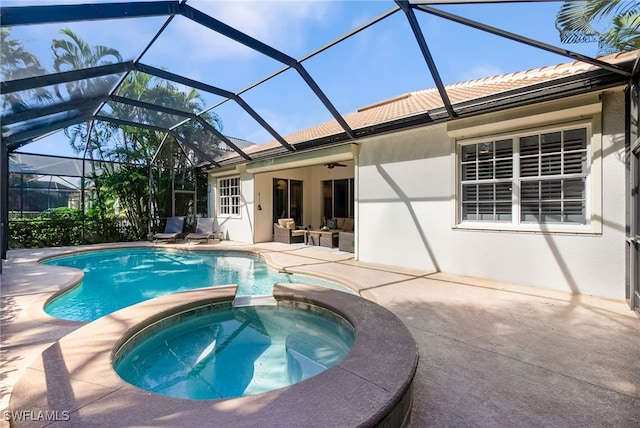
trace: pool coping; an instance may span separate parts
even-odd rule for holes
[[[11,411],[36,412],[49,412],[52,427],[72,424],[85,426],[110,424],[124,426],[140,425],[209,426],[214,420],[216,426],[296,426],[317,427],[374,426],[405,426],[410,418],[412,385],[418,362],[418,348],[413,336],[396,315],[381,306],[355,295],[308,285],[277,284],[273,289],[276,300],[287,299],[322,306],[339,314],[352,324],[356,334],[352,349],[340,363],[320,374],[295,385],[261,394],[230,399],[193,401],[153,394],[128,384],[116,374],[111,361],[114,349],[122,338],[146,325],[176,312],[206,304],[230,301],[235,296],[236,286],[232,285],[186,291],[158,297],[118,311],[81,327],[44,350],[25,371],[14,387],[9,407]],[[26,418],[22,421],[13,421],[13,426],[42,426],[42,421]]]

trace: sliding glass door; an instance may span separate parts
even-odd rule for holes
[[[279,218],[293,218],[297,225],[303,225],[303,182],[299,180],[294,180],[273,178],[273,221],[275,224]]]

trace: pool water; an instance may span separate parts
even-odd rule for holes
[[[344,319],[326,309],[309,305],[305,308],[290,306],[264,306],[214,309],[223,305],[211,305],[209,310],[198,309],[174,315],[148,327],[130,338],[114,355],[114,369],[124,380],[140,388],[162,395],[195,400],[228,398],[257,394],[291,385],[316,375],[340,362],[349,351],[354,341],[353,328]]]
[[[44,310],[50,315],[57,318],[76,321],[92,321],[122,308],[166,294],[217,285],[238,284],[237,295],[271,295],[274,283],[300,283],[325,287],[352,293],[349,289],[337,283],[309,276],[279,272],[271,268],[258,256],[246,253],[207,251],[191,251],[149,248],[130,248],[124,249],[95,251],[48,259],[44,264],[77,268],[84,272],[84,280],[77,286],[48,303]]]

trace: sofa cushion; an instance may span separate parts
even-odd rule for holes
[[[334,219],[336,222],[336,229],[343,229],[345,218],[338,217]]]
[[[342,229],[344,231],[350,232],[354,230],[354,220],[351,218],[345,218],[344,223]]]

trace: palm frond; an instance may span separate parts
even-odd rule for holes
[[[592,22],[602,6],[603,1],[596,1],[564,2],[556,17],[556,29],[559,31],[561,43],[578,43],[586,41],[590,41],[597,37],[598,33],[592,26]]]
[[[638,34],[638,23],[635,18],[640,12],[640,0],[586,0],[582,1],[565,1],[561,7],[556,17],[556,26],[562,43],[580,43],[597,41],[600,54],[632,49],[637,46],[636,41]]]
[[[91,56],[92,62],[96,65],[111,63],[110,61],[107,61],[107,58],[112,57],[118,62],[122,62],[122,57],[120,53],[115,49],[107,47],[102,45],[97,45],[99,46],[94,46]]]
[[[612,21],[612,30],[602,34],[599,39],[599,46],[601,51],[609,53],[623,51],[628,51],[640,49],[640,12],[633,15],[616,16]]]

